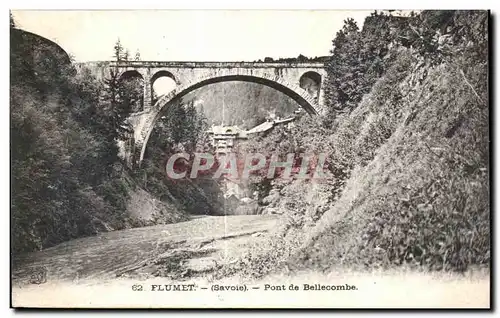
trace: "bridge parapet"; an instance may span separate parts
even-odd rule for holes
[[[215,62],[193,61],[115,61],[103,62],[108,63],[110,67],[141,68],[159,68],[163,67],[182,68],[312,68],[325,69],[325,62],[250,62]],[[102,62],[90,62],[93,63],[104,63]]]

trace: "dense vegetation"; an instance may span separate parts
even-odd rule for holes
[[[125,197],[123,181],[120,176],[120,167],[114,165],[117,161],[116,130],[116,116],[112,104],[100,108],[99,93],[104,89],[88,77],[77,76],[71,64],[61,63],[63,56],[55,53],[52,45],[37,42],[33,46],[30,34],[14,29],[11,21],[11,88],[10,92],[11,118],[11,137],[12,199],[11,203],[12,223],[12,247],[15,252],[39,249],[72,238],[93,234],[108,227],[103,220],[110,222],[113,228],[123,227]]]
[[[320,120],[304,117],[291,130],[279,129],[268,136],[249,143],[246,147],[284,154],[290,152],[328,153],[328,168],[335,178],[321,182],[275,180],[259,190],[264,213],[283,213],[287,218],[279,234],[267,247],[261,246],[239,263],[220,272],[224,275],[236,271],[258,276],[283,268],[311,268],[323,270],[338,266],[368,268],[402,266],[415,266],[426,269],[463,271],[472,265],[488,265],[490,260],[489,149],[487,69],[488,43],[488,13],[483,11],[426,11],[407,17],[396,17],[383,13],[374,13],[366,19],[362,31],[350,18],[333,41],[332,58],[327,67],[328,75],[326,85],[329,113]],[[262,185],[262,180],[256,179],[254,186]]]
[[[310,58],[300,54],[298,57],[294,58],[281,58],[275,59],[271,57],[266,57],[262,60],[260,59],[254,62],[275,63],[297,63],[318,62],[324,62],[330,59],[329,58],[328,56],[325,56]]]
[[[11,134],[11,182],[12,250],[17,253],[45,248],[70,239],[95,234],[99,232],[141,225],[141,221],[131,215],[128,206],[131,192],[136,188],[136,183],[130,176],[119,155],[118,141],[127,139],[131,129],[125,123],[126,116],[140,103],[137,83],[133,81],[120,81],[115,71],[103,82],[99,82],[85,70],[77,73],[67,54],[54,43],[36,35],[15,28],[15,23],[11,18],[10,80]],[[115,51],[117,58],[122,58],[125,51],[117,44]]]

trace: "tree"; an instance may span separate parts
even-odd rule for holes
[[[301,54],[297,57],[297,61],[300,62],[307,62],[308,60],[309,59],[305,56]]]
[[[111,140],[127,140],[132,132],[130,125],[126,121],[130,113],[139,110],[143,102],[143,88],[142,80],[135,78],[122,78],[118,66],[110,70],[109,76],[103,80],[105,88],[101,97],[101,102],[102,116],[107,122],[106,126],[109,130],[107,133]],[[124,48],[118,38],[114,48],[114,53],[116,61],[128,61],[129,57],[129,50]],[[136,51],[136,59],[140,52]]]
[[[361,32],[353,19],[345,19],[343,28],[338,32],[333,42],[330,60],[326,63],[327,76],[325,88],[326,101],[332,112],[339,112],[350,111],[358,105],[364,95],[370,91],[374,84],[385,72],[393,61],[389,52],[396,42],[396,38],[400,36],[399,30],[403,30],[408,22],[407,18],[401,17],[396,17],[376,11],[365,19],[363,28]]]
[[[141,59],[140,53],[138,49],[135,54],[134,60],[136,61],[140,61]]]
[[[133,102],[131,96],[131,92],[127,89],[127,85],[120,78],[120,74],[117,69],[112,69],[108,77],[104,81],[105,88],[101,97],[101,106],[103,119],[107,122],[107,134],[109,139],[116,140],[124,140],[128,139],[131,132],[131,127],[125,122],[128,115],[132,112]]]
[[[124,49],[119,38],[118,38],[116,42],[115,41],[114,52],[114,58],[116,61],[120,61],[123,59]]]
[[[15,21],[13,17],[11,10],[9,13],[10,19],[10,28],[15,28],[16,26]]]
[[[343,28],[338,32],[333,42],[332,57],[325,67],[328,73],[325,90],[327,103],[333,108],[339,110],[354,107],[359,100],[357,92],[359,79],[361,74],[359,59],[360,33],[356,22],[351,18],[345,20]]]
[[[93,223],[97,219],[110,221],[126,209],[113,202],[124,194],[109,195],[100,190],[104,185],[117,180],[113,175],[113,165],[118,162],[116,142],[111,135],[113,131],[100,100],[102,85],[86,71],[76,73],[74,67],[51,46],[37,41],[38,37],[17,29],[11,31],[11,85],[10,89],[11,129],[11,142],[16,145],[11,151],[12,197],[12,247],[14,252],[24,252],[49,247],[63,241],[78,237],[95,234],[97,230]],[[33,51],[38,51],[37,63],[26,63],[22,61],[33,61]]]
[[[125,49],[123,54],[122,59],[124,61],[128,61],[129,59],[129,50],[127,49]]]

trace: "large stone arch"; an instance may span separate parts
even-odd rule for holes
[[[163,109],[176,100],[197,89],[210,84],[231,81],[240,81],[257,83],[271,87],[285,94],[294,100],[304,109],[310,114],[316,115],[321,112],[316,100],[305,90],[300,87],[299,83],[295,84],[291,84],[287,82],[282,78],[274,75],[260,74],[259,75],[231,73],[225,72],[225,74],[217,74],[203,78],[178,86],[170,93],[161,97],[156,104],[151,107],[148,111],[136,114],[135,118],[130,118],[134,127],[135,151],[134,157],[137,164],[142,163],[150,135]]]

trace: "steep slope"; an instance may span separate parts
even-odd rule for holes
[[[336,131],[342,136],[354,132],[350,140],[350,147],[344,148],[345,154],[363,152],[337,201],[326,211],[311,233],[301,253],[303,263],[320,267],[342,264],[354,264],[363,266],[420,265],[434,269],[449,269],[462,270],[473,264],[488,264],[490,259],[489,186],[488,106],[465,82],[461,72],[455,66],[443,64],[434,68],[429,68],[408,56],[407,64],[401,64],[400,74],[390,72],[376,84],[372,92],[364,98],[360,105]],[[339,143],[334,136],[332,146]]]
[[[423,12],[411,22],[419,25],[395,30],[394,38],[416,36],[407,46],[386,41],[389,49],[381,61],[385,69],[378,79],[368,71],[364,76],[359,64],[351,64],[351,55],[343,56],[348,62],[337,61],[341,71],[354,67],[361,69],[350,89],[355,93],[357,84],[367,91],[356,105],[349,97],[337,94],[330,95],[336,103],[328,117],[314,119],[305,118],[289,131],[276,131],[251,146],[255,149],[265,149],[282,155],[289,152],[324,153],[328,159],[328,169],[334,178],[323,180],[275,180],[259,190],[264,213],[280,213],[289,219],[279,235],[233,267],[225,269],[222,274],[241,272],[245,275],[261,276],[271,272],[294,269],[328,270],[333,267],[370,269],[404,266],[425,270],[464,271],[471,267],[488,267],[490,262],[490,188],[487,36],[486,31],[488,19],[487,12]],[[350,30],[362,45],[349,47],[366,53],[366,44],[373,45],[377,41],[368,34],[360,34],[352,24]],[[440,33],[442,29],[448,30],[446,34]]]

